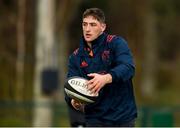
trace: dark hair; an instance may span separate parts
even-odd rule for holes
[[[103,23],[105,23],[105,17],[104,13],[101,9],[97,8],[88,8],[90,9],[86,9],[83,14],[83,19],[89,16],[92,16],[99,21]]]

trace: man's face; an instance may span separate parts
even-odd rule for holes
[[[83,30],[83,34],[84,38],[88,43],[96,39],[97,37],[98,39],[98,36],[102,34],[102,33],[105,29],[106,28],[106,24],[101,22],[100,22],[92,16],[88,16],[84,18],[83,21],[82,26]]]

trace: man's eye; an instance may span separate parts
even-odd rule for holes
[[[87,26],[87,24],[86,23],[82,23],[83,26]]]
[[[94,23],[92,23],[91,26],[96,26],[96,24]]]

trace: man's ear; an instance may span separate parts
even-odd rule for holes
[[[102,32],[104,32],[106,28],[106,24],[104,23],[102,23],[101,26]]]

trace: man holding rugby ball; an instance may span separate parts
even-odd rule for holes
[[[67,78],[75,76],[83,77],[88,79],[87,85],[89,90],[93,93],[97,93],[99,94],[98,98],[95,103],[85,105],[75,100],[70,98],[66,95],[65,99],[69,106],[73,107],[75,110],[84,112],[86,126],[90,127],[94,127],[98,126],[103,127],[131,127],[135,126],[135,120],[137,116],[137,110],[133,90],[132,78],[133,78],[135,72],[135,68],[132,55],[127,43],[122,37],[105,33],[106,26],[104,13],[101,9],[97,8],[89,8],[83,13],[82,20],[82,25],[83,35],[80,41],[80,46],[73,53],[69,58],[68,71]]]

